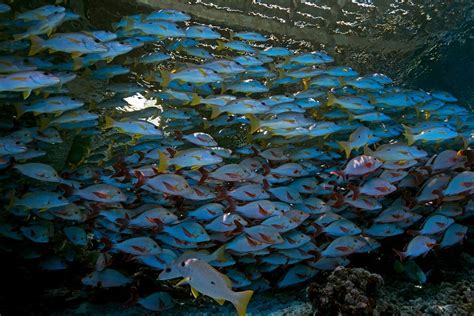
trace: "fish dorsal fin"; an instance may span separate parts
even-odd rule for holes
[[[194,298],[198,298],[199,294],[199,293],[195,288],[191,287],[191,291],[194,297]]]
[[[224,299],[214,298],[214,299],[219,305],[223,305],[225,302],[225,300]]]

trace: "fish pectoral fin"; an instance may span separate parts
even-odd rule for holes
[[[180,281],[176,284],[176,286],[180,286],[184,284],[188,284],[188,283],[190,279],[188,276],[187,278],[185,278]]]
[[[23,98],[26,99],[29,97],[32,91],[33,90],[26,90],[24,91],[23,92]]]
[[[219,305],[223,305],[225,303],[225,299],[214,298],[214,299]]]
[[[199,293],[195,288],[191,287],[191,291],[193,296],[195,297],[193,298],[198,298],[199,294]]]

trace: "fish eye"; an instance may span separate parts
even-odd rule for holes
[[[100,43],[100,40],[99,39],[95,39],[94,42],[99,43]]]
[[[72,97],[71,100],[76,100],[76,98]]]
[[[171,272],[171,268],[166,268],[165,271],[166,272],[168,273]]]
[[[123,45],[125,43],[122,41],[120,41],[119,44]]]
[[[185,266],[185,262],[183,261],[181,264],[182,268],[183,267]]]
[[[19,145],[20,143],[20,141],[16,141],[15,144]]]
[[[266,105],[266,102],[262,102],[263,105]]]
[[[23,60],[24,63],[29,63],[30,62],[29,59],[25,58]]]
[[[210,154],[214,156],[215,155],[217,154],[214,152],[210,152]]]
[[[51,75],[51,74],[47,72],[43,72],[43,75],[47,76]]]

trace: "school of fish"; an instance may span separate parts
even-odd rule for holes
[[[49,5],[15,13],[7,4],[0,4],[2,35],[0,46],[0,94],[2,110],[0,146],[0,172],[3,203],[0,226],[2,250],[19,253],[26,260],[34,260],[46,271],[67,269],[80,251],[96,252],[95,268],[81,278],[84,287],[106,287],[129,286],[134,283],[133,274],[122,270],[116,258],[123,255],[138,265],[156,272],[157,279],[180,286],[188,283],[194,296],[207,295],[220,304],[230,301],[239,316],[244,314],[254,292],[303,284],[321,271],[350,264],[351,254],[381,251],[385,239],[399,240],[399,249],[389,249],[394,259],[413,259],[462,243],[469,231],[465,221],[474,215],[474,177],[473,166],[474,113],[448,92],[416,90],[395,86],[389,77],[378,73],[362,75],[348,66],[336,66],[333,57],[322,51],[295,50],[269,45],[269,36],[249,31],[235,32],[192,22],[190,15],[174,10],[160,10],[148,14],[123,17],[108,30],[67,31],[67,22],[81,17],[63,6]],[[99,102],[87,101],[69,90],[71,83],[90,81],[104,84],[104,98]],[[164,291],[137,297],[134,302],[149,310],[158,311],[174,307],[173,298]],[[48,162],[72,136],[75,140],[61,169]],[[133,108],[130,98],[143,104]]]

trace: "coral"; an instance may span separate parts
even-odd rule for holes
[[[381,287],[384,283],[383,279],[380,275],[371,273],[366,270],[359,268],[351,268],[337,267],[329,276],[324,286],[314,283],[308,287],[308,296],[314,308],[317,315],[372,315],[376,306],[378,293]]]

